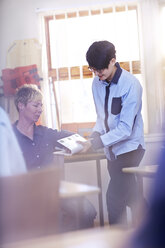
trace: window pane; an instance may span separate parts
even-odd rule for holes
[[[68,47],[66,46],[67,42],[67,31],[65,18],[61,20],[53,20],[49,22],[50,38],[51,54],[52,68],[56,68],[68,66],[68,57],[67,53]]]
[[[58,82],[58,90],[60,97],[60,105],[61,119],[62,123],[83,122],[92,122],[96,120],[96,117],[94,104],[92,98],[92,91],[91,89],[92,79],[86,79],[82,80],[78,80],[62,81]]]
[[[57,20],[52,20],[49,25],[50,31],[51,56],[52,62],[52,68],[68,67],[87,64],[86,60],[85,55],[88,48],[94,41],[99,40],[108,40],[115,44],[117,52],[117,57],[119,61],[139,60],[139,52],[137,20],[135,9],[127,12],[123,12],[109,13],[101,15],[81,17],[65,19]]]
[[[67,70],[68,72],[67,77],[59,78],[61,80],[55,82],[58,94],[58,98],[60,99],[59,105],[61,118],[60,118],[62,123],[82,122],[96,122],[96,115],[93,101],[91,85],[92,83],[92,78],[88,79],[83,78],[82,70],[82,66],[87,65],[86,58],[85,56],[88,48],[94,41],[101,40],[108,40],[114,44],[116,48],[117,62],[124,62],[120,65],[127,65],[128,69],[131,73],[132,71],[129,65],[140,64],[138,31],[137,16],[136,9],[127,11],[113,12],[102,14],[79,17],[60,19],[58,20],[54,19],[49,22],[51,54],[52,68],[61,68],[57,71]],[[76,79],[70,73],[70,67],[79,68],[79,75],[80,79]],[[147,116],[145,106],[145,91],[143,97],[143,116],[147,123]],[[142,79],[140,74],[136,74],[142,84],[143,84]],[[65,79],[65,81],[60,81]]]

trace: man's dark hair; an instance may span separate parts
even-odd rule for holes
[[[116,53],[115,46],[111,43],[107,41],[96,41],[98,42],[94,42],[89,48],[86,54],[86,59],[90,67],[92,67],[96,69],[103,69],[108,68],[109,63],[112,58],[116,58]]]

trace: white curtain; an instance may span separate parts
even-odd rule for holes
[[[59,128],[57,119],[55,106],[54,98],[53,94],[52,83],[49,78],[48,75],[48,65],[47,60],[46,43],[45,30],[44,15],[40,13],[38,15],[40,26],[39,32],[40,36],[39,40],[42,45],[42,73],[43,81],[41,81],[41,86],[44,97],[44,102],[43,107],[44,105],[42,116],[42,124],[49,127],[50,128],[58,129]],[[52,116],[52,111],[54,111],[55,112]],[[54,115],[54,120],[53,118]]]
[[[145,78],[147,97],[147,103],[148,121],[149,119],[148,125],[149,133],[156,133],[161,131],[162,126],[163,122],[164,102],[164,91],[162,75],[162,62],[161,39],[161,27],[160,8],[158,0],[139,0],[139,10],[140,16],[139,20],[141,21],[140,25],[141,29],[141,40],[142,52],[141,56],[143,61],[142,66],[143,74]]]

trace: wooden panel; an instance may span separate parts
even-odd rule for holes
[[[141,73],[140,62],[141,61],[132,61],[132,73],[135,74],[140,74]],[[130,69],[129,62],[120,62],[120,66],[124,69],[130,72]]]
[[[141,66],[140,61],[132,61],[132,66],[133,74],[140,74],[141,72]]]
[[[128,10],[137,10],[137,6],[135,5],[128,5]]]
[[[91,15],[96,15],[101,13],[102,12],[98,9],[99,10],[91,10]]]
[[[95,122],[87,122],[83,123],[77,123],[78,128],[93,128],[95,124]]]
[[[70,18],[77,17],[77,13],[75,12],[69,12],[71,13],[67,13],[67,18]]]
[[[89,72],[88,66],[84,65],[86,66],[83,66],[83,78],[92,78],[93,76],[92,72],[90,70]]]
[[[6,68],[15,69],[13,68],[19,67],[32,65],[36,63],[40,76],[42,72],[41,60],[42,62],[41,55],[41,45],[38,40],[34,39],[26,39],[24,40],[17,40],[12,43],[8,49],[7,52]]]
[[[130,69],[129,62],[120,62],[120,66],[124,69],[130,72]]]
[[[41,55],[41,45],[38,40],[34,39],[27,39],[23,40],[17,40],[13,41],[13,42],[7,50],[6,57],[6,68],[15,69],[13,68],[27,66],[37,64],[38,74],[42,79],[42,69],[41,60],[42,62]],[[14,104],[13,103],[13,97],[9,97],[8,100],[5,100],[6,104],[6,109],[10,117],[12,122],[16,120],[15,119],[17,115],[18,114]],[[18,86],[14,80],[13,78],[13,86]],[[12,89],[13,93],[14,93],[14,88]],[[42,82],[41,85],[42,87]],[[3,92],[4,94],[4,89]]]
[[[80,17],[84,16],[88,16],[89,15],[89,11],[87,10],[82,10],[84,11],[79,11],[79,16],[82,16]]]
[[[69,68],[65,67],[64,68],[60,68],[58,69],[59,75],[59,79],[60,81],[65,80],[69,80],[69,76],[68,72]],[[80,67],[78,66],[74,66],[76,67],[71,67],[70,70],[71,78],[72,80],[76,79],[80,79]],[[141,61],[132,61],[132,68],[133,74],[139,74],[141,73],[140,62]],[[90,71],[89,70],[87,65],[84,65],[83,68],[83,78],[91,78],[93,77],[93,73]],[[49,71],[49,76],[52,77],[53,81],[57,81],[57,69],[52,69],[50,70]],[[120,66],[124,69],[130,72],[130,66],[128,61],[123,61],[125,62],[120,62]]]
[[[65,19],[65,14],[56,14],[55,17],[57,20],[61,19]]]
[[[113,8],[111,7],[107,8],[103,8],[103,13],[112,13],[113,12]]]
[[[52,81],[57,81],[57,70],[56,69],[52,69],[50,70],[49,71],[49,77],[50,77],[54,80]]]
[[[63,130],[72,131],[70,132],[75,132],[77,133],[79,129],[84,128],[84,129],[87,128],[93,128],[95,124],[95,122],[87,122],[83,123],[62,123],[61,125],[61,129]]]
[[[80,79],[80,67],[78,66],[74,67],[71,67],[70,69],[71,79]]]
[[[60,68],[58,69],[59,77],[59,81],[68,80],[69,80],[68,69],[67,67],[63,67],[65,68]]]
[[[115,8],[116,12],[126,11],[125,10],[125,6],[116,6]]]
[[[76,132],[77,133],[78,128],[77,127],[77,123],[65,123],[61,124],[61,130],[65,130],[73,132]]]
[[[46,16],[43,18],[47,21],[53,20],[53,16],[52,15],[50,16]]]

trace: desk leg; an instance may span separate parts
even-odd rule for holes
[[[138,175],[136,175],[138,185],[138,189],[139,193],[138,191],[139,199],[139,200],[143,199],[144,195],[143,188],[143,177]]]
[[[100,226],[104,226],[104,220],[103,207],[102,192],[102,185],[101,176],[100,161],[99,159],[96,159],[96,163],[97,175],[97,179],[98,185],[100,189],[100,194],[98,195],[99,207],[99,212],[100,222]]]

